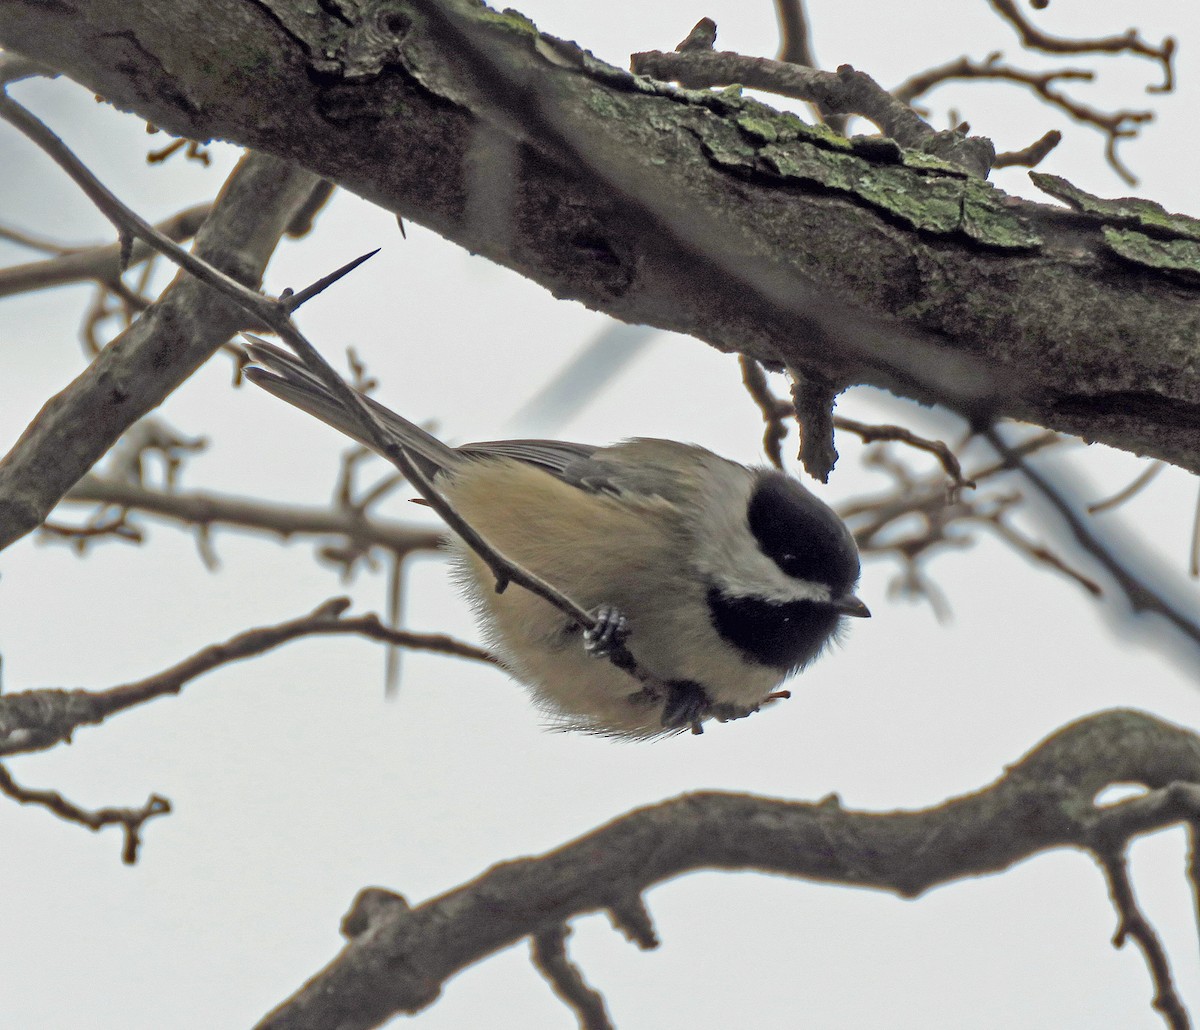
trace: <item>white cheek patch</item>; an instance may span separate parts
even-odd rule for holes
[[[755,476],[753,471],[715,457],[707,470],[710,489],[704,491],[705,498],[696,515],[694,564],[697,571],[726,594],[739,597],[756,597],[780,603],[802,600],[829,602],[832,596],[827,585],[790,577],[769,557],[763,553],[749,527],[747,513]]]

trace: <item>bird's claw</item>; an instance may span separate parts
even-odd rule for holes
[[[666,729],[681,729],[689,727],[694,735],[703,733],[702,723],[704,718],[712,712],[713,705],[703,687],[693,681],[674,681],[669,684],[661,718],[661,725]]]
[[[607,658],[615,650],[623,646],[629,635],[628,620],[619,610],[612,606],[604,605],[597,609],[593,624],[584,631],[584,647],[588,654],[596,658]]]

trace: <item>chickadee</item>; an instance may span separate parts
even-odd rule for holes
[[[587,653],[580,628],[542,598],[517,587],[498,594],[489,567],[461,542],[453,542],[457,577],[479,613],[488,642],[511,673],[529,687],[537,704],[561,727],[626,738],[648,738],[692,727],[709,717],[727,718],[750,714],[772,696],[782,681],[814,660],[836,634],[843,617],[869,617],[869,610],[854,593],[861,566],[853,537],[835,513],[792,478],[773,469],[745,467],[697,446],[659,439],[631,439],[606,448],[548,440],[509,440],[450,447],[408,420],[367,398],[378,419],[470,525],[503,554],[557,587],[585,609],[624,615],[628,649],[642,669],[670,685],[665,696],[651,697],[624,671]],[[367,445],[353,414],[290,354],[258,341],[248,349],[260,367],[245,370],[250,381]]]

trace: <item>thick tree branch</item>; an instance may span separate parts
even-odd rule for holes
[[[0,40],[182,136],[228,138],[285,156],[548,286],[621,318],[696,335],[723,349],[744,351],[772,366],[817,367],[833,382],[869,383],[926,401],[950,399],[962,409],[1009,415],[1200,469],[1200,383],[1188,357],[1200,330],[1193,275],[1178,260],[1188,244],[1170,224],[1114,223],[1111,216],[1016,202],[924,158],[924,165],[877,140],[847,143],[736,95],[682,92],[622,73],[520,21],[456,0],[365,1],[343,20],[285,0],[173,2],[169,20],[157,17],[157,0],[110,5],[84,0],[66,16],[58,7],[7,5],[0,9]],[[483,196],[471,183],[508,183],[499,194]],[[208,41],[204,55],[184,42],[200,36]],[[509,172],[489,178],[491,164],[502,159]],[[1138,251],[1129,238],[1151,240]]]
[[[1134,711],[1110,711],[1073,723],[1042,743],[985,789],[921,811],[874,814],[844,810],[835,802],[810,804],[712,792],[696,793],[634,811],[551,853],[495,866],[475,880],[422,905],[388,912],[368,933],[351,940],[336,959],[261,1023],[260,1030],[337,1026],[343,1030],[365,1030],[397,1014],[417,1012],[437,999],[442,984],[457,971],[525,937],[542,933],[580,914],[601,910],[680,874],[699,869],[752,870],[884,890],[911,898],[940,883],[1002,870],[1048,848],[1074,847],[1100,853],[1138,833],[1195,819],[1200,805],[1200,738],[1188,731]],[[1097,807],[1092,799],[1115,781],[1145,784],[1152,793],[1116,805]]]

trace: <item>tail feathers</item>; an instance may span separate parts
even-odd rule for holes
[[[356,413],[348,412],[342,402],[301,363],[290,354],[268,343],[255,339],[247,348],[253,360],[264,368],[247,367],[244,374],[251,382],[333,427],[368,448],[378,450],[374,443],[363,436]],[[463,458],[453,449],[415,424],[368,397],[363,398],[386,431],[412,455],[427,475],[451,467]]]

